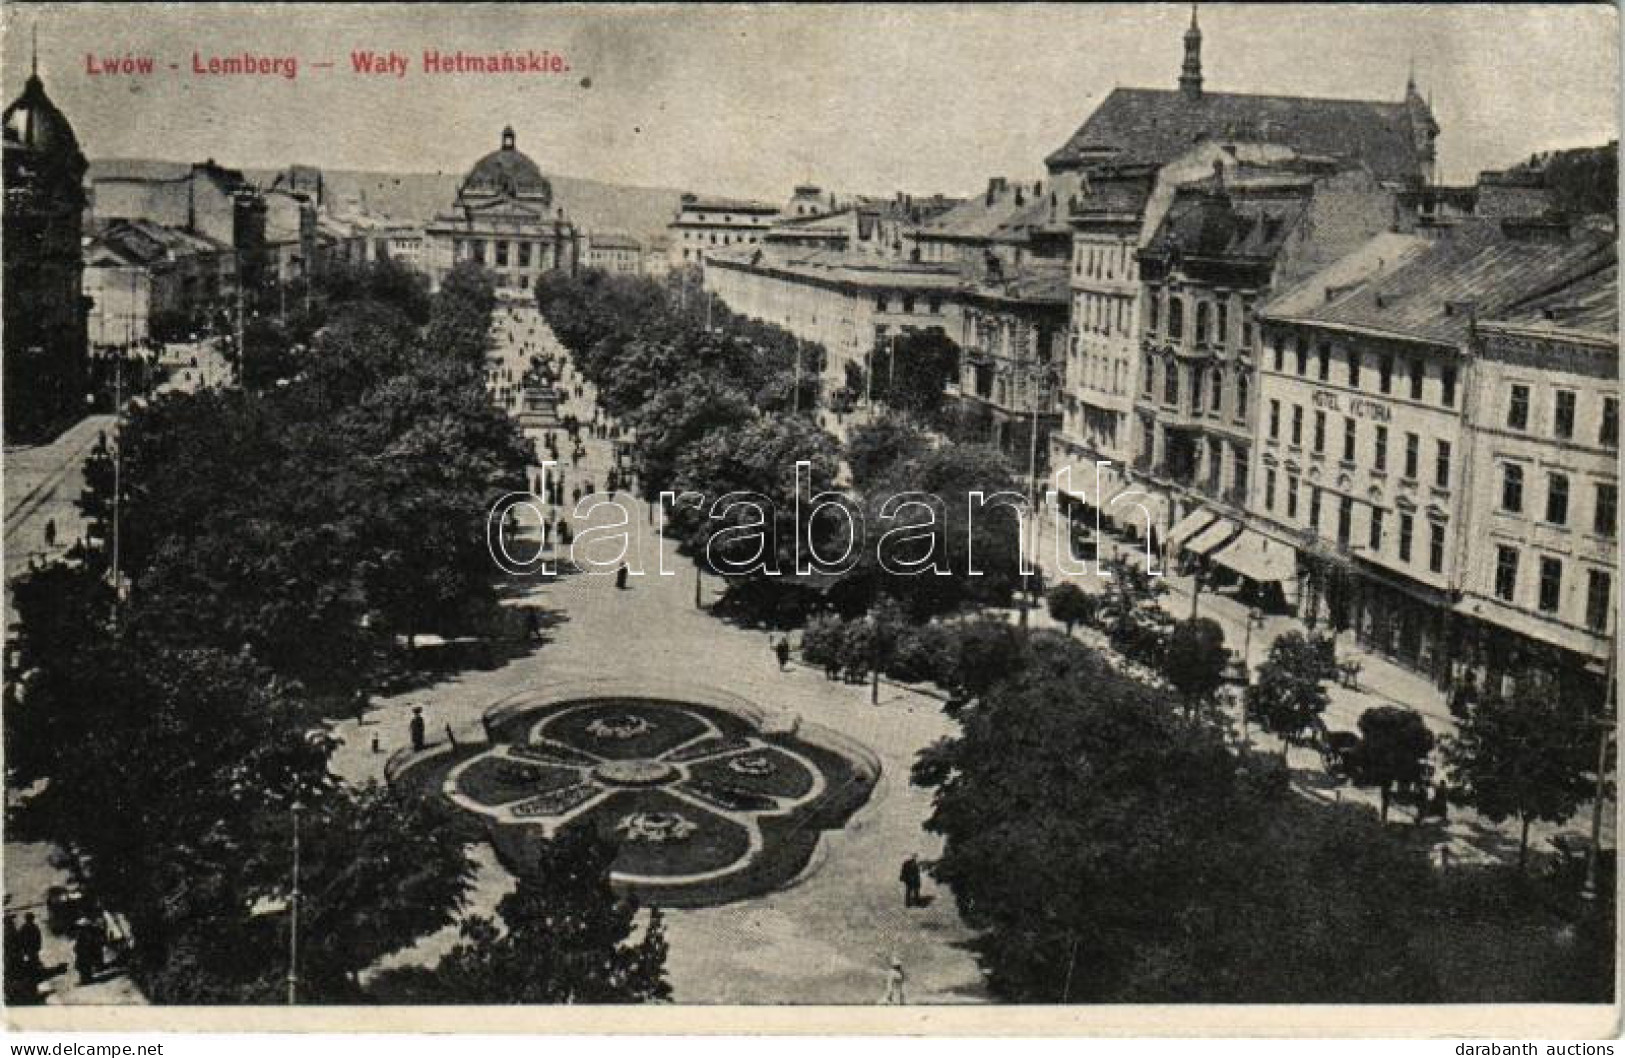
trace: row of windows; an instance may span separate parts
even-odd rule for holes
[[[1543,520],[1550,525],[1565,526],[1569,523],[1571,484],[1569,475],[1558,472],[1549,472],[1546,476],[1546,500]],[[1599,482],[1594,485],[1592,531],[1598,536],[1613,537],[1617,530],[1617,484]],[[1508,462],[1502,466],[1501,512],[1512,514],[1523,514],[1525,507],[1525,468],[1520,464]]]
[[[1450,441],[1436,438],[1434,448],[1433,485],[1442,489],[1450,487],[1453,448]],[[1371,470],[1381,473],[1386,472],[1389,464],[1389,426],[1374,423],[1371,454]],[[1417,433],[1407,431],[1404,435],[1404,454],[1403,477],[1408,480],[1420,480],[1421,438]],[[1356,463],[1359,440],[1359,421],[1351,416],[1343,416],[1340,460],[1345,463]],[[1318,455],[1326,453],[1328,412],[1317,408],[1314,412],[1311,452]],[[1276,398],[1270,400],[1266,435],[1270,442],[1280,441],[1282,421],[1282,402]],[[1302,447],[1305,408],[1299,404],[1291,408],[1290,446]]]
[[[1225,392],[1224,369],[1216,366],[1206,369],[1195,367],[1188,370],[1192,388],[1190,409],[1193,414],[1202,414],[1203,406],[1204,377],[1208,380],[1206,406],[1209,413],[1216,416],[1222,413]],[[1163,404],[1177,406],[1179,402],[1182,371],[1175,362],[1163,362]],[[1234,416],[1238,421],[1245,420],[1250,390],[1249,375],[1244,371],[1236,375]],[[1148,399],[1154,396],[1154,380],[1158,358],[1147,353],[1143,358],[1142,395]]]
[[[1593,631],[1603,633],[1607,632],[1611,603],[1612,578],[1608,571],[1589,568],[1586,581],[1585,625]],[[1564,569],[1562,558],[1542,554],[1538,559],[1538,583],[1536,603],[1541,612],[1555,615],[1561,610]],[[1510,545],[1497,545],[1493,590],[1497,598],[1508,603],[1516,603],[1521,558],[1519,549]]]
[[[1446,540],[1446,523],[1428,520],[1427,567],[1430,572],[1441,575],[1444,571]],[[1401,563],[1413,563],[1415,539],[1415,514],[1410,511],[1399,511],[1396,555]],[[1354,501],[1350,496],[1338,494],[1336,498],[1337,514],[1336,539],[1340,547],[1348,548],[1352,543]],[[1382,554],[1385,542],[1386,510],[1372,505],[1369,510],[1366,546],[1372,554]],[[1286,475],[1284,512],[1287,520],[1296,521],[1299,516],[1302,482],[1298,475]],[[1306,527],[1318,534],[1321,530],[1324,488],[1310,484]],[[1264,504],[1267,511],[1275,512],[1277,502],[1277,469],[1267,468],[1265,474]]]
[[[1232,337],[1230,326],[1230,302],[1225,299],[1214,300],[1194,298],[1194,329],[1189,336],[1193,342],[1211,344],[1223,347],[1229,345]],[[1185,298],[1170,293],[1167,297],[1166,328],[1165,336],[1172,342],[1181,342],[1187,337],[1185,326]],[[1163,332],[1162,291],[1149,287],[1147,299],[1147,334],[1154,336]],[[1251,301],[1244,303],[1241,314],[1240,348],[1251,348],[1254,328]]]
[[[1121,277],[1126,280],[1133,280],[1133,251],[1127,244],[1099,245],[1080,241],[1077,245],[1077,253],[1074,265],[1075,275],[1093,278],[1115,279]]]
[[[1575,436],[1578,395],[1574,390],[1554,389],[1552,397],[1551,435],[1560,440],[1571,440]],[[1529,433],[1531,420],[1531,386],[1516,383],[1509,386],[1506,425],[1508,429]],[[1598,421],[1598,443],[1605,447],[1618,447],[1618,397],[1603,396]]]
[[[492,262],[495,267],[508,267],[511,257],[516,259],[518,268],[531,268],[533,247],[535,247],[535,259],[538,266],[545,266],[546,250],[544,246],[525,241],[465,239],[453,239],[453,257],[460,260],[468,258],[482,265],[487,263],[486,249],[488,245],[492,248]]]
[[[1346,350],[1342,358],[1335,357],[1331,343],[1320,342],[1313,355],[1306,341],[1300,337],[1294,339],[1294,372],[1301,377],[1313,377],[1322,382],[1330,383],[1333,359],[1341,359],[1344,366],[1344,380],[1349,388],[1362,389],[1362,379],[1370,376],[1363,371],[1364,355],[1356,350]],[[1418,357],[1408,357],[1403,366],[1409,399],[1420,402],[1425,399],[1427,368],[1425,361]],[[1454,365],[1444,364],[1439,367],[1437,391],[1439,404],[1451,409],[1456,403],[1458,372]],[[1396,369],[1400,367],[1394,354],[1384,354],[1375,358],[1375,373],[1379,393],[1387,395],[1394,392]],[[1287,367],[1284,340],[1277,334],[1272,347],[1274,371],[1285,374]]]
[[[752,234],[734,234],[724,233],[719,236],[717,232],[706,233],[702,232],[685,231],[683,235],[684,241],[693,241],[711,245],[756,244],[759,240],[759,236]]]
[[[1076,331],[1088,331],[1103,335],[1131,335],[1133,330],[1130,301],[1126,298],[1087,293],[1079,293],[1074,296],[1073,325]]]
[[[917,302],[915,295],[911,294],[898,295],[900,308],[896,310],[904,314],[915,314]],[[892,295],[882,292],[876,296],[876,310],[881,313],[892,312]],[[931,314],[940,314],[942,310],[942,300],[940,296],[932,295],[926,299],[927,312]]]

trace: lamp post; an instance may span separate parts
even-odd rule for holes
[[[1258,607],[1251,607],[1246,615],[1242,659],[1243,693],[1240,702],[1241,728],[1241,744],[1244,749],[1250,745],[1245,691],[1251,684],[1251,659],[1250,646],[1254,626],[1262,628],[1264,621],[1264,615]]]
[[[1028,570],[1028,558],[1036,560],[1038,547],[1036,540],[1039,514],[1037,508],[1037,445],[1039,408],[1042,395],[1048,391],[1051,380],[1047,364],[1027,363],[1022,370],[1029,400],[1030,423],[1027,480],[1028,523],[1025,527],[1026,544],[1022,564],[1022,602],[1020,610],[1020,626],[1025,630],[1029,623],[1029,611],[1037,602],[1032,597],[1031,576]]]
[[[1590,841],[1587,853],[1586,877],[1582,892],[1584,899],[1592,900],[1597,897],[1600,885],[1599,870],[1602,811],[1602,803],[1604,799],[1609,742],[1614,733],[1615,677],[1615,647],[1611,643],[1605,671],[1605,695],[1603,712],[1596,722],[1599,729],[1595,788],[1593,796]]]

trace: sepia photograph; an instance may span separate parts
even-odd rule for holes
[[[1523,1039],[1616,1034],[1616,635],[1619,612],[1619,16],[1612,4],[84,4],[7,2],[0,11],[3,114],[4,1018],[15,1029],[402,1031],[1296,1035],[1465,1035],[1494,1024]]]

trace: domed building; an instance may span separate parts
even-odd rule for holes
[[[82,216],[86,201],[83,183],[87,166],[71,124],[47,94],[35,65],[19,96],[3,111],[3,156],[5,191],[3,240],[4,410],[5,439],[35,439],[48,433],[82,408],[87,365],[86,306],[82,293]]]
[[[552,186],[533,159],[518,149],[512,126],[503,129],[500,147],[479,159],[463,179],[451,210],[436,216],[426,228],[430,285],[437,290],[446,273],[463,261],[474,261],[492,272],[499,290],[527,291],[541,273],[556,270],[577,270],[581,235],[560,208],[554,206]]]

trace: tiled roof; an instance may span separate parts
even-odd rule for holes
[[[1521,303],[1494,320],[1484,321],[1483,326],[1585,334],[1617,341],[1619,316],[1617,264],[1568,285]]]
[[[946,211],[914,231],[917,237],[928,240],[1025,242],[1032,231],[1044,229],[1064,221],[1064,211],[1058,205],[1052,206],[1048,190],[1032,196],[1025,189],[1018,204],[1014,191],[1004,190],[990,204],[985,196],[972,198]]]
[[[1045,160],[1052,170],[1076,167],[1095,160],[1165,164],[1205,138],[1259,139],[1288,145],[1304,151],[1357,160],[1369,166],[1381,181],[1419,181],[1423,163],[1413,139],[1412,110],[1407,103],[1205,92],[1196,100],[1174,90],[1115,88],[1065,144]]]
[[[1283,318],[1295,318],[1310,312],[1327,301],[1329,296],[1367,281],[1378,274],[1397,269],[1426,250],[1431,244],[1427,238],[1417,235],[1385,233],[1372,238],[1358,248],[1297,285],[1284,289],[1259,309],[1259,314]]]
[[[1463,222],[1395,267],[1389,266],[1364,281],[1345,286],[1325,283],[1324,272],[1307,283],[1322,292],[1318,304],[1298,288],[1262,309],[1268,318],[1390,335],[1451,345],[1462,343],[1476,318],[1485,318],[1607,266],[1615,259],[1615,247],[1607,233],[1587,231],[1568,237],[1545,234],[1519,234],[1515,228],[1485,221]]]
[[[685,195],[680,202],[680,210],[729,211],[747,213],[776,213],[780,211],[780,206],[760,201],[711,196]]]
[[[593,249],[613,249],[642,250],[642,245],[638,240],[624,233],[612,232],[593,233],[589,237],[589,246]]]
[[[707,253],[707,265],[718,265],[829,283],[839,283],[877,289],[909,289],[950,290],[961,286],[963,281],[957,267],[886,260],[867,255],[827,249],[786,247],[747,247]]]
[[[1181,190],[1155,233],[1147,250],[1155,254],[1167,254],[1177,249],[1184,254],[1215,258],[1224,257],[1273,258],[1301,217],[1307,205],[1307,193],[1300,189],[1233,191],[1223,197],[1210,193],[1209,187],[1197,186]]]
[[[1026,264],[1014,275],[1001,282],[983,282],[972,288],[972,293],[984,299],[989,299],[1066,306],[1070,300],[1068,262],[1034,261]]]

